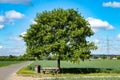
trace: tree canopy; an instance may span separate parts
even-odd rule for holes
[[[93,42],[90,42],[86,40],[86,38],[91,36],[94,34],[90,27],[89,23],[84,18],[77,10],[71,9],[67,9],[67,10],[59,8],[60,9],[55,9],[51,11],[44,11],[41,13],[37,13],[36,18],[33,20],[37,23],[35,24],[31,24],[29,29],[28,29],[26,34],[24,35],[26,36],[22,36],[25,42],[26,42],[27,50],[27,54],[33,55],[36,57],[40,57],[51,54],[54,55],[55,55],[59,58],[61,57],[67,60],[74,61],[80,61],[80,59],[84,59],[88,57],[89,57],[91,50],[97,49]]]

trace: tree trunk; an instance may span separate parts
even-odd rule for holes
[[[57,66],[59,69],[60,71],[60,57],[59,55],[57,62]]]

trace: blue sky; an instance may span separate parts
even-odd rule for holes
[[[21,55],[25,53],[25,44],[23,40],[18,36],[22,34],[24,34],[29,27],[30,24],[35,24],[34,18],[35,18],[37,12],[41,12],[45,10],[51,10],[55,8],[62,8],[66,9],[71,8],[78,9],[78,10],[81,14],[90,24],[92,29],[95,33],[93,37],[88,38],[89,41],[94,41],[98,48],[97,50],[92,52],[92,54],[120,54],[119,46],[120,46],[120,5],[120,1],[116,0],[74,0],[0,0],[0,55]],[[106,49],[109,48],[108,50]]]

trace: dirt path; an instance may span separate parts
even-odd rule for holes
[[[19,76],[16,74],[14,74],[14,78],[13,76],[11,80],[42,80],[54,78],[56,77],[49,77],[45,78],[40,78],[28,77]],[[79,77],[71,77],[76,79],[75,80],[78,78],[111,78],[115,77],[113,78],[117,77],[120,78],[120,76],[83,76]],[[64,77],[57,77],[58,78],[66,78]]]
[[[41,78],[28,77],[24,77],[19,75],[18,77],[18,75],[14,73],[10,79],[11,80],[45,80]]]
[[[9,66],[8,67],[0,68],[0,80],[10,80],[11,76],[18,70],[22,67],[26,65],[32,63],[30,62],[24,62],[26,63],[22,63]]]

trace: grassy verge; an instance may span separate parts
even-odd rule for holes
[[[29,69],[28,66],[24,66],[24,67],[20,69],[17,73],[18,74],[35,74],[35,71]]]
[[[3,67],[11,65],[21,63],[25,61],[0,61],[0,68]]]

